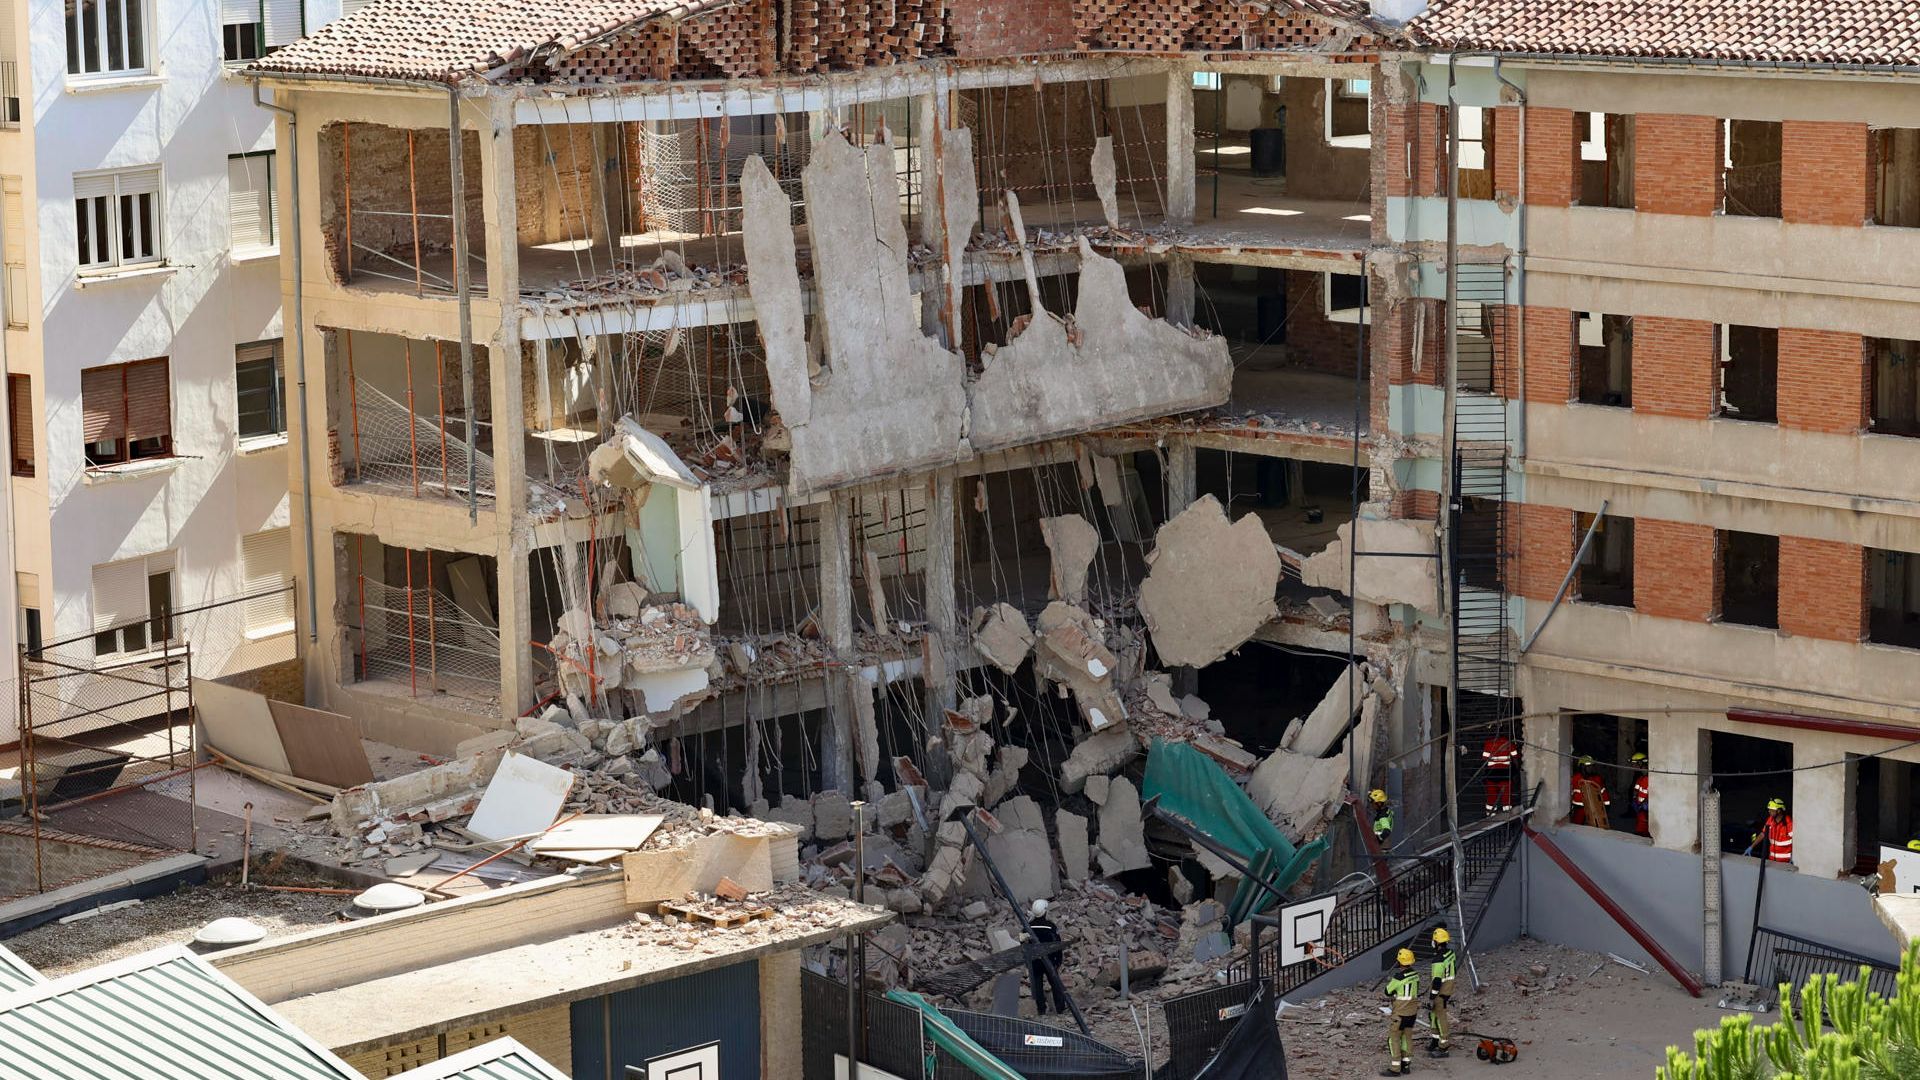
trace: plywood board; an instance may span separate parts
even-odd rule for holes
[[[478,557],[469,556],[448,562],[447,572],[455,603],[468,615],[490,628],[497,628],[497,621],[488,597],[487,576]]]
[[[357,722],[348,716],[278,701],[269,701],[268,706],[288,763],[284,771],[303,779],[344,788],[372,782],[375,778],[366,754]]]
[[[665,819],[659,815],[583,815],[562,823],[529,844],[529,850],[539,854],[556,854],[592,850],[626,851],[640,848]]]
[[[574,781],[573,773],[525,755],[508,752],[489,783],[475,812],[468,822],[468,830],[484,839],[497,839],[537,833],[552,825],[557,818]]]
[[[195,707],[207,745],[236,760],[262,769],[297,775],[291,767],[267,699],[259,694],[200,679],[193,679],[191,689]]]

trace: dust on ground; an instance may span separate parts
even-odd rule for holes
[[[181,888],[176,892],[64,924],[54,922],[3,941],[5,946],[49,978],[55,977],[172,944],[187,944],[198,929],[216,919],[234,915],[255,922],[271,939],[335,923],[349,896],[241,889],[237,878]],[[313,879],[309,876],[267,873],[266,884],[335,887],[340,883]]]
[[[1490,1065],[1475,1058],[1475,1040],[1457,1033],[1462,1029],[1509,1037],[1518,1044],[1519,1060],[1503,1066],[1492,1080],[1513,1080],[1520,1077],[1579,1077],[1583,1080],[1649,1080],[1671,1045],[1691,1050],[1696,1029],[1716,1027],[1727,1012],[1716,1007],[1716,993],[1695,1000],[1658,967],[1645,975],[1600,955],[1527,939],[1474,956],[1484,986],[1475,994],[1462,989],[1454,1004],[1455,1049],[1447,1059],[1430,1059],[1425,1053],[1426,1027],[1419,1027],[1413,1062],[1414,1074],[1435,1077],[1486,1077]],[[1357,1080],[1378,1075],[1386,1060],[1386,1021],[1380,1012],[1381,990],[1375,981],[1288,1006],[1279,1025],[1290,1077],[1300,1080]]]

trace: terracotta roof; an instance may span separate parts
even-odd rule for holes
[[[373,0],[356,11],[253,63],[248,70],[265,73],[335,75],[450,82],[525,62],[536,48],[555,42],[564,49],[649,18],[676,11],[687,14],[725,4],[728,0]]]
[[[1409,22],[1407,29],[1421,42],[1442,49],[1644,58],[1676,58],[1775,63],[1903,65],[1920,64],[1920,5],[1911,0],[1434,0],[1427,11]]]

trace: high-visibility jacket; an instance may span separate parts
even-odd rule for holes
[[[1419,1007],[1420,977],[1416,969],[1410,968],[1403,968],[1386,983],[1385,996],[1392,1002],[1392,1014],[1397,1017],[1410,1017],[1418,1015]]]
[[[1572,783],[1571,804],[1575,809],[1584,809],[1586,804],[1586,791],[1589,785],[1593,786],[1601,807],[1610,807],[1611,801],[1610,792],[1602,779],[1597,775],[1591,775],[1575,771],[1571,778]]]
[[[1377,838],[1383,838],[1390,833],[1394,825],[1392,806],[1381,806],[1373,818],[1373,830]]]
[[[1457,954],[1449,944],[1438,945],[1439,953],[1430,968],[1431,992],[1444,997],[1449,997],[1454,993],[1457,974]]]
[[[1643,774],[1636,778],[1633,787],[1633,805],[1635,810],[1643,812],[1647,809],[1649,798],[1649,777]]]
[[[1483,742],[1482,758],[1487,768],[1497,770],[1507,770],[1513,765],[1518,754],[1518,747],[1504,735],[1497,735]]]
[[[1766,842],[1765,857],[1771,861],[1792,862],[1792,844],[1793,827],[1790,815],[1782,814],[1777,818],[1770,816],[1763,824],[1758,838]]]

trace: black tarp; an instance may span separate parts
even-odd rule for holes
[[[1051,1026],[1036,1021],[957,1010],[942,1010],[943,1014],[970,1037],[1004,1063],[1030,1080],[1137,1080],[1145,1073],[1141,1060],[1073,1030]]]
[[[1283,1046],[1277,1028],[1277,1018],[1264,987],[1248,1004],[1246,1011],[1209,1062],[1195,1075],[1194,1080],[1286,1080],[1287,1073]]]

